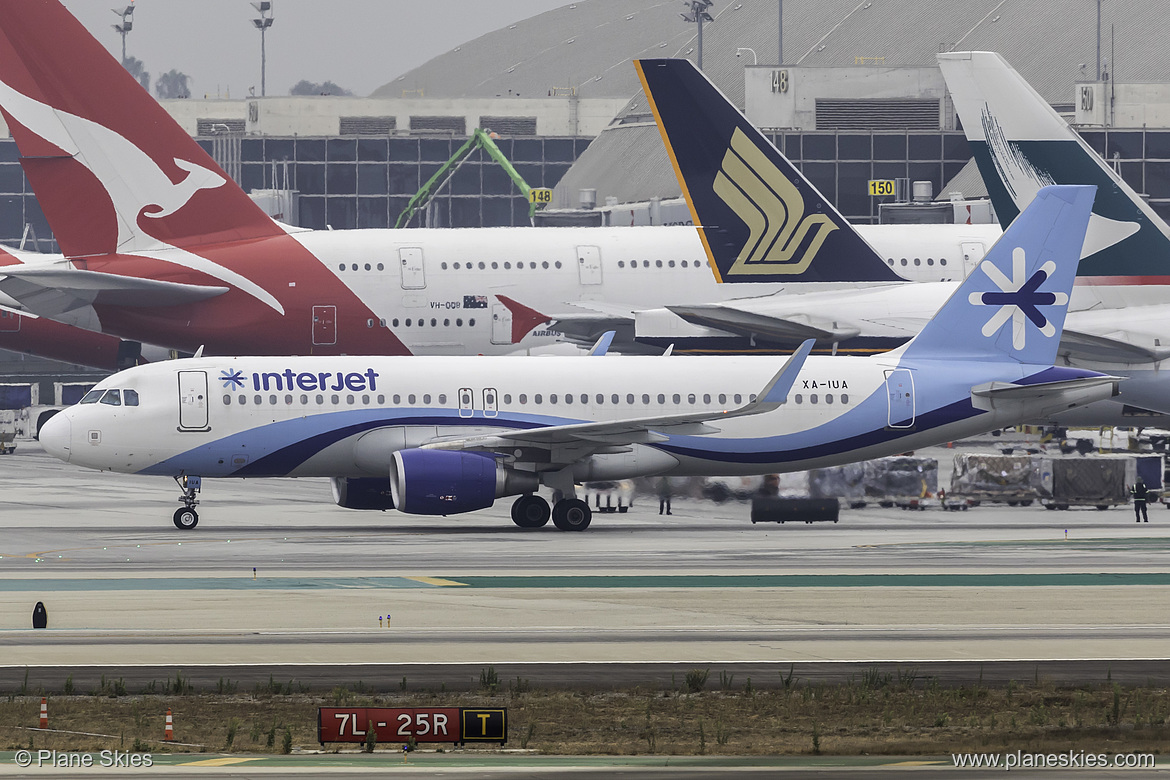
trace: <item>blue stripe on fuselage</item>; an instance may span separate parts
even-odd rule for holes
[[[325,413],[272,423],[212,441],[149,467],[138,473],[155,475],[196,474],[203,476],[268,477],[287,476],[313,457],[340,441],[379,428],[417,426],[498,428],[502,430],[519,430],[580,423],[588,420],[541,415],[501,413],[498,417],[485,417],[478,410],[473,417],[460,417],[455,409],[362,409]],[[654,447],[673,454],[720,463],[785,464],[826,457],[894,441],[932,428],[962,421],[984,413],[972,407],[969,397],[956,401],[931,397],[929,392],[917,392],[918,408],[932,407],[918,415],[913,428],[890,428],[885,425],[888,404],[884,385],[846,412],[809,429],[763,438],[719,438],[704,436],[673,436]],[[1024,385],[1094,374],[1080,369],[1048,368],[1013,380],[1017,384]],[[250,462],[233,470],[231,457],[246,453]]]

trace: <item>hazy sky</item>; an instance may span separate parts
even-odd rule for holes
[[[565,0],[274,0],[274,23],[267,33],[267,94],[287,95],[291,86],[302,79],[318,82],[330,80],[363,96],[411,68],[480,35],[571,2]],[[127,55],[141,59],[153,77],[175,68],[191,77],[191,95],[245,97],[252,86],[260,93],[260,34],[249,20],[259,16],[247,0],[136,0],[133,30],[127,35]],[[64,5],[118,58],[121,54],[121,37],[112,27],[120,19],[110,8],[120,8],[130,0],[64,0]]]

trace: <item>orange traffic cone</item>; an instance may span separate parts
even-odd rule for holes
[[[40,712],[40,717],[39,728],[44,729],[48,728],[47,699],[48,698],[42,697]]]
[[[164,741],[174,741],[173,730],[173,726],[172,711],[168,708],[165,721],[165,728]]]

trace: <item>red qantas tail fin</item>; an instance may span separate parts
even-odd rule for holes
[[[124,69],[57,0],[0,0],[0,108],[22,155],[23,166],[63,252],[71,256],[137,251],[272,236],[283,232]]]

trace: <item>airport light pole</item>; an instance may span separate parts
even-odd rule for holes
[[[783,0],[778,0],[778,65],[783,65],[784,56],[783,49],[783,30],[784,4]]]
[[[131,4],[120,9],[112,9],[113,12],[121,18],[121,22],[112,26],[121,35],[122,49],[122,63],[125,64],[127,55],[126,50],[126,40],[127,34],[133,29],[133,15],[135,8],[131,0]]]
[[[265,36],[267,30],[274,23],[273,10],[273,0],[262,0],[251,4],[261,16],[251,21],[260,32],[261,36],[261,97],[266,96],[266,59]]]
[[[687,13],[679,13],[685,22],[697,24],[698,29],[697,38],[697,67],[702,71],[703,39],[703,23],[715,21],[708,11],[714,0],[683,0],[689,9]]]

